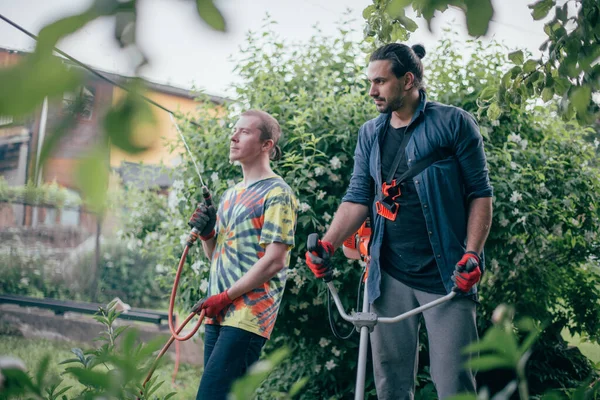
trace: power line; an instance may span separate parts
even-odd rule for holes
[[[129,93],[131,92],[127,87],[117,82],[102,74],[80,61],[54,46],[53,50],[72,62],[88,71],[99,78],[116,86]],[[23,33],[35,40],[36,42],[39,40],[37,36],[3,15],[0,13],[0,18]],[[142,99],[155,106],[174,116],[174,112],[144,95],[137,93]],[[191,120],[185,120],[198,127],[201,127],[201,125]]]

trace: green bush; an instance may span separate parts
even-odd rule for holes
[[[98,266],[97,282],[91,286],[96,288],[97,292],[95,298],[97,302],[106,303],[117,297],[133,307],[154,308],[164,307],[168,292],[167,288],[161,286],[160,281],[156,279],[161,275],[161,269],[157,271],[155,258],[147,254],[142,253],[137,247],[137,243],[130,242],[125,244],[117,242],[102,245],[100,262]],[[95,252],[93,251],[84,256],[77,267],[84,274],[89,271],[89,267],[94,262]]]

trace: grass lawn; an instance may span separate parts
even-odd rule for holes
[[[21,337],[0,335],[0,356],[11,356],[20,358],[30,370],[31,373],[35,373],[40,362],[44,356],[50,355],[51,359],[47,377],[51,376],[58,379],[65,368],[76,364],[58,365],[63,360],[75,357],[70,351],[71,348],[80,346],[62,341],[55,341],[40,339],[26,339]],[[174,369],[174,363],[168,360],[157,369],[153,376],[165,382],[154,395],[161,397],[171,392],[177,392],[176,399],[189,399],[195,397],[201,374],[200,368],[181,364],[176,378],[175,387],[171,382],[171,376]],[[72,398],[79,394],[83,388],[77,380],[68,375],[64,375],[62,386],[74,386],[66,393],[68,398]],[[83,350],[89,348],[84,346]]]
[[[600,363],[600,345],[586,341],[582,341],[578,334],[572,337],[566,329],[561,332],[564,339],[571,345],[577,346],[583,355],[590,359],[593,362],[597,364]]]

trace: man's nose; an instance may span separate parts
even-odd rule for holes
[[[369,92],[369,96],[374,97],[378,97],[379,93],[374,84],[371,84]]]

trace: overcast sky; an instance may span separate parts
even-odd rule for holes
[[[274,29],[286,40],[298,42],[305,41],[314,33],[313,27],[317,22],[326,35],[335,33],[335,24],[349,7],[354,20],[353,26],[361,33],[364,23],[361,12],[372,0],[215,0],[227,20],[228,32],[224,34],[212,31],[197,17],[194,2],[190,0],[139,0],[137,37],[140,45],[150,60],[150,65],[143,69],[143,75],[153,81],[188,88],[194,85],[211,94],[228,95],[231,84],[236,78],[229,57],[237,51],[249,30],[259,30],[267,12],[278,23]],[[114,25],[113,19],[103,18],[88,25],[83,29],[59,43],[59,48],[85,63],[102,70],[128,75],[133,73],[131,54],[119,48],[112,37]],[[535,0],[493,0],[496,10],[486,41],[494,36],[511,48],[527,49],[534,53],[545,38],[542,23],[533,21],[527,5]],[[82,11],[91,4],[92,0],[0,0],[0,14],[12,20],[35,34],[45,25],[61,17]],[[460,11],[450,10],[434,18],[434,34],[428,31],[424,22],[419,21],[420,27],[408,43],[423,43],[426,48],[433,49],[441,36],[441,28],[454,22],[464,39],[468,39],[464,25],[464,17]],[[22,50],[33,50],[34,41],[0,19],[0,47]]]

